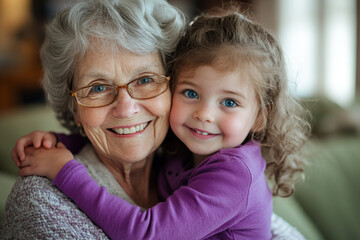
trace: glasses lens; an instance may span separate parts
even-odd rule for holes
[[[116,87],[111,85],[102,85],[98,84],[100,85],[94,85],[80,89],[75,94],[78,101],[81,105],[92,107],[98,107],[107,105],[113,102],[116,96]]]
[[[168,84],[167,78],[163,76],[153,75],[148,75],[150,76],[145,76],[134,80],[128,84],[128,91],[130,95],[134,98],[139,99],[146,99],[158,96],[159,95],[166,91]]]
[[[105,106],[112,103],[115,99],[117,95],[117,88],[123,88],[127,85],[117,87],[112,85],[100,84],[95,84],[75,91],[75,96],[79,104],[83,106],[90,107],[100,107]],[[167,90],[168,86],[168,78],[163,76],[155,75],[148,75],[134,80],[130,82],[127,86],[127,90],[129,94],[132,98],[139,99],[147,99],[155,97],[163,93]]]

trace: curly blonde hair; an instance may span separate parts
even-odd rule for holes
[[[228,71],[240,69],[250,80],[255,89],[260,109],[259,115],[262,120],[262,128],[249,134],[250,138],[256,140],[260,143],[263,155],[267,162],[267,173],[269,178],[273,183],[273,195],[285,197],[293,195],[295,183],[299,177],[303,175],[303,168],[306,162],[302,154],[302,149],[310,132],[310,126],[306,118],[307,112],[302,106],[298,100],[289,93],[288,80],[286,75],[284,58],[280,46],[276,40],[265,28],[246,17],[237,6],[232,5],[231,8],[213,10],[198,17],[190,24],[180,41],[170,65],[170,73],[173,79],[172,86],[173,87],[180,72],[191,70],[203,65],[209,65],[222,70]]]

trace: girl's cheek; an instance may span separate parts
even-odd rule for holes
[[[183,108],[181,105],[174,103],[176,104],[173,104],[171,109],[170,114],[169,122],[172,129],[173,129],[181,125],[182,122],[184,121],[185,115],[183,112],[184,109]]]
[[[235,147],[239,145],[244,141],[250,130],[250,128],[246,126],[244,126],[241,122],[240,123],[238,118],[233,118],[235,119],[226,119],[228,120],[221,122],[223,123],[221,127],[224,137],[225,145],[228,147]]]
[[[178,120],[177,116],[177,112],[172,110],[170,112],[169,122],[170,126],[174,126],[177,125],[177,120]]]

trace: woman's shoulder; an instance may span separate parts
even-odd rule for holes
[[[18,177],[16,181],[8,198],[7,202],[17,201],[20,199],[28,201],[36,201],[43,196],[48,195],[52,193],[54,194],[60,190],[56,189],[51,180],[45,177],[33,176],[26,177]]]
[[[28,177],[19,177],[16,182],[7,200],[4,215],[0,227],[1,236],[5,239],[43,239],[47,238],[72,239],[107,239],[106,235],[96,226],[87,217],[83,212],[78,209],[76,205],[67,198],[62,192],[57,189],[49,179],[43,177],[33,176]]]

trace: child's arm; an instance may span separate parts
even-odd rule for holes
[[[43,148],[39,148],[29,147],[25,149],[26,156],[24,160],[20,162],[20,167],[19,176],[25,176],[34,175],[45,176],[51,179],[54,179],[58,173],[63,167],[66,163],[73,159],[73,155],[62,143],[58,143],[54,148],[47,149]]]
[[[65,145],[67,149],[71,151],[71,153],[76,154],[86,145],[89,141],[87,137],[84,137],[79,134],[74,134],[66,135],[68,134],[55,133],[57,140]]]
[[[240,220],[241,215],[238,211],[245,212],[250,181],[249,173],[241,166],[241,172],[234,161],[228,161],[224,164],[219,161],[204,168],[199,172],[189,181],[187,186],[181,187],[165,201],[143,212],[140,209],[115,196],[108,193],[104,187],[100,187],[87,173],[83,165],[75,161],[71,161],[65,165],[54,180],[55,184],[68,196],[98,225],[113,239],[202,239],[227,229],[231,224]],[[243,182],[239,180],[239,174],[243,175]]]

